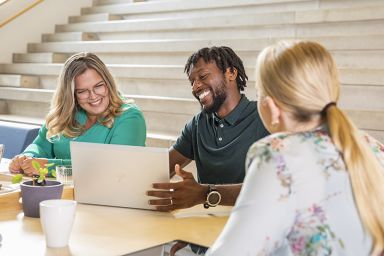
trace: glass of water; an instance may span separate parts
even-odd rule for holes
[[[57,166],[56,167],[56,180],[61,182],[65,185],[73,185],[72,172],[72,168],[71,166],[59,165]]]

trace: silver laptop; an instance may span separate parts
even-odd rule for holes
[[[159,182],[169,182],[169,163],[168,148],[162,148],[144,147],[106,144],[75,142],[71,142],[70,147],[72,163],[72,168],[74,184],[75,200],[82,203],[145,209],[155,209],[147,203],[150,198],[146,195],[146,191],[152,189],[152,183]]]

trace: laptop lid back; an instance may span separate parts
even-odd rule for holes
[[[169,182],[169,163],[168,148],[162,148],[144,147],[121,145],[91,143],[79,142],[71,142],[70,145],[72,164],[72,168],[74,183],[75,199],[80,203],[103,205],[145,209],[155,209],[147,203],[150,198],[146,195],[146,191],[152,189],[152,183],[161,182]]]

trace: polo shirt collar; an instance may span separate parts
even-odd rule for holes
[[[225,117],[221,119],[231,125],[233,125],[238,121],[249,102],[249,101],[245,95],[243,94],[241,94],[241,98],[238,104],[226,117]],[[213,120],[220,120],[220,118],[215,115],[217,114],[213,113],[212,112],[212,116]]]

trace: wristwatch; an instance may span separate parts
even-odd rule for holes
[[[208,186],[208,190],[206,196],[206,201],[204,204],[204,208],[208,209],[210,207],[215,207],[220,204],[221,200],[221,195],[217,190],[215,186],[216,185],[209,184]]]

